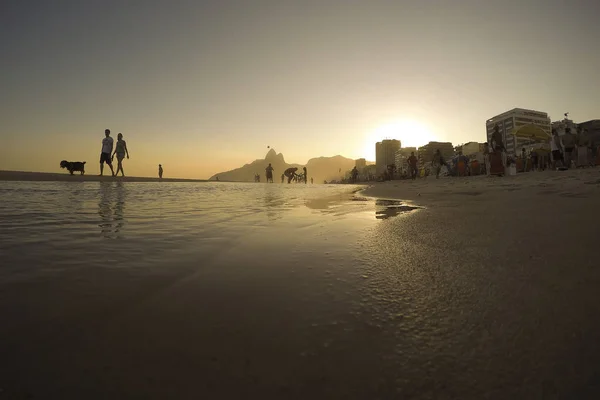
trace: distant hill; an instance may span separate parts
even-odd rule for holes
[[[301,171],[303,165],[286,163],[284,157],[280,152],[278,155],[274,149],[270,149],[264,159],[258,159],[237,169],[219,173],[212,176],[209,180],[215,180],[218,176],[221,181],[253,182],[255,174],[260,174],[262,183],[266,181],[265,173],[265,169],[270,162],[274,170],[274,178],[275,182],[280,181],[280,177],[287,168],[296,167]],[[321,183],[325,180],[341,179],[345,172],[353,168],[355,160],[339,156],[313,158],[308,161],[306,165],[309,179],[313,178],[316,183]]]

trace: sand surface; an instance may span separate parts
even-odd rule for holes
[[[600,218],[600,169],[522,174],[506,178],[471,177],[381,183],[361,192],[350,207],[340,194],[308,202],[309,212],[301,207],[288,209],[289,197],[278,197],[291,188],[245,185],[265,194],[244,197],[248,209],[264,203],[265,210],[251,224],[234,213],[223,213],[223,221],[207,225],[188,212],[194,204],[180,210],[181,192],[172,203],[173,213],[161,226],[150,225],[159,239],[96,240],[99,246],[87,246],[88,236],[57,237],[42,255],[33,250],[44,237],[33,236],[5,254],[18,266],[36,259],[42,266],[34,279],[15,273],[0,279],[0,309],[5,335],[0,344],[0,386],[7,398],[135,398],[394,399],[466,399],[599,398],[600,332],[600,263],[598,249]],[[409,200],[422,209],[377,221],[368,196]],[[115,222],[127,221],[145,197],[130,192],[121,201],[119,193],[108,203],[125,204]]]
[[[135,182],[157,182],[161,181],[168,182],[206,182],[206,180],[171,178],[162,178],[164,179],[145,177],[132,177],[128,176],[124,177],[120,176],[114,177],[111,176],[109,170],[108,175],[100,176],[92,174],[80,175],[77,172],[71,175],[67,172],[63,173],[45,173],[37,172],[15,171],[0,171],[0,181],[72,181],[77,182],[86,181],[112,181]]]
[[[431,206],[446,205],[470,205],[474,202],[487,201],[490,207],[503,208],[502,200],[526,202],[531,201],[535,203],[557,198],[587,198],[600,195],[600,168],[590,168],[586,169],[573,169],[565,171],[547,171],[522,173],[515,176],[499,177],[478,176],[457,178],[443,177],[439,179],[428,177],[424,179],[395,181],[374,184],[361,193],[365,195],[376,197],[408,200]]]

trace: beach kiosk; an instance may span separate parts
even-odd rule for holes
[[[515,159],[520,161],[517,167],[517,171],[527,170],[527,168],[523,168],[523,163],[527,161],[520,158],[521,148],[530,148],[532,144],[539,143],[548,143],[552,137],[538,125],[534,124],[527,124],[514,129],[511,133],[515,144]]]

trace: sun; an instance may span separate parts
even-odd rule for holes
[[[375,143],[385,139],[396,139],[401,141],[401,147],[417,147],[422,146],[431,141],[436,141],[437,139],[426,124],[410,119],[402,119],[388,122],[382,124],[370,132],[367,136],[367,141],[365,144],[364,154],[368,160],[375,160]]]

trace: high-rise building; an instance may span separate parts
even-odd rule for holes
[[[476,142],[469,142],[462,145],[462,151],[463,155],[467,156],[475,154],[479,152],[480,150],[480,143]]]
[[[600,145],[600,120],[596,119],[597,120],[592,120],[584,122],[578,124],[578,127],[584,130],[588,138],[593,145]]]
[[[417,148],[415,147],[404,147],[406,148],[401,148],[395,152],[395,163],[399,172],[401,172],[406,169],[407,169],[407,161],[413,151],[417,157]]]
[[[364,158],[360,158],[355,160],[355,166],[359,171],[363,170],[366,166],[366,159]]]
[[[399,140],[391,139],[387,139],[376,143],[376,169],[378,174],[386,171],[389,164],[395,164],[395,153],[399,150],[401,146],[401,142]]]
[[[513,134],[519,128],[525,125],[531,124],[536,125],[543,129],[548,135],[548,140],[551,135],[551,122],[547,113],[526,109],[516,108],[486,120],[487,141],[491,143],[491,137],[494,130],[494,126],[498,125],[501,134],[508,154],[514,155],[516,149],[520,149],[525,144],[531,140],[518,137]]]

